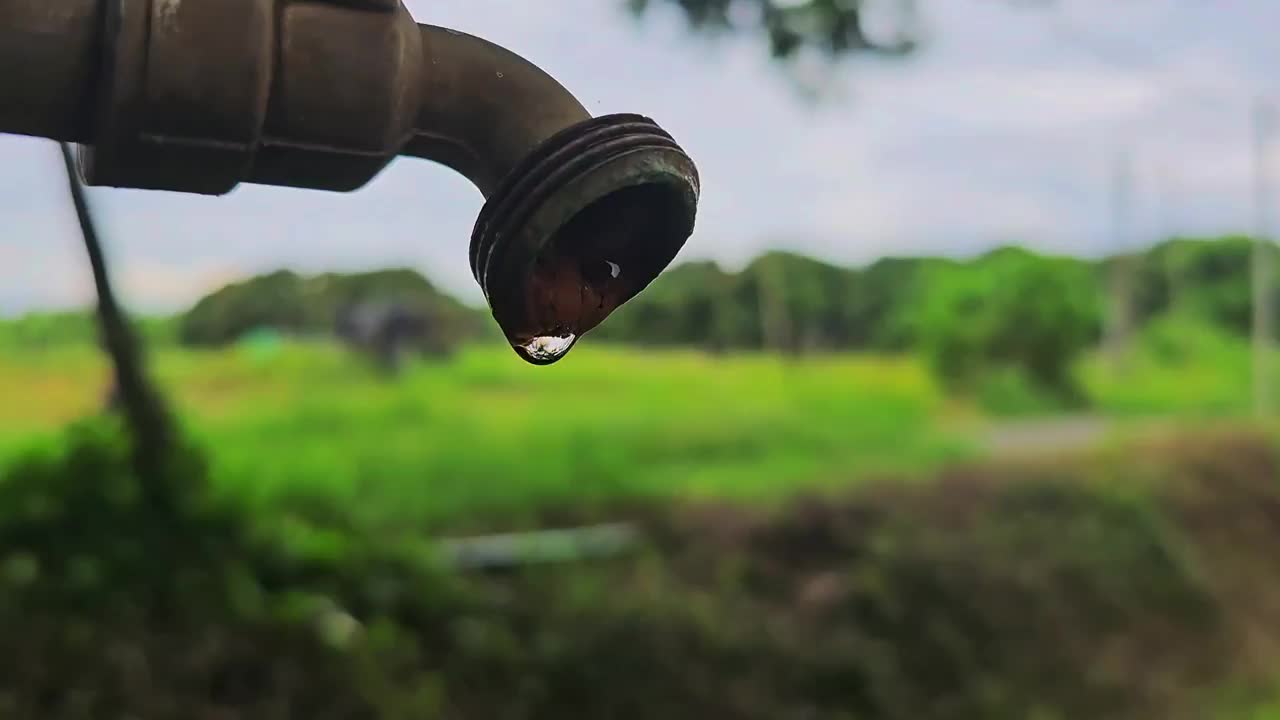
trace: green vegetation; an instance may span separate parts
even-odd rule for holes
[[[1170,344],[1156,335],[1187,332],[1213,337],[1223,349],[1240,344],[1250,328],[1249,238],[1232,237],[1213,240],[1172,239],[1137,256],[1092,262],[1074,258],[1050,257],[1015,248],[1001,248],[965,261],[930,258],[886,258],[862,268],[843,268],[793,254],[775,252],[762,255],[738,273],[728,272],[711,262],[694,262],[669,270],[592,334],[592,341],[725,352],[766,350],[791,355],[846,351],[911,354],[925,358],[948,389],[983,401],[993,410],[1072,409],[1101,399],[1083,391],[1079,371],[1084,353],[1098,343],[1110,299],[1105,291],[1122,259],[1132,270],[1131,314],[1143,343]],[[235,284],[206,297],[175,321],[152,321],[147,334],[162,341],[176,332],[184,345],[200,347],[224,345],[261,329],[306,336],[332,336],[341,310],[361,302],[394,299],[423,314],[427,325],[426,344],[450,349],[467,340],[498,337],[487,317],[438,292],[423,276],[405,269],[354,275],[329,274],[307,279],[284,270]],[[87,336],[91,327],[85,317],[65,315],[30,318],[0,330],[0,344],[54,345]],[[1135,353],[1164,352],[1157,347],[1136,347]]]
[[[1012,404],[1064,409],[1092,400],[1107,410],[1110,399],[1081,392],[1078,372],[1084,352],[1098,343],[1110,298],[1106,292],[1120,257],[1098,261],[1045,256],[1015,248],[999,248],[964,262],[930,258],[889,258],[862,268],[841,268],[788,253],[765,254],[738,273],[726,273],[711,262],[688,265],[661,276],[649,291],[618,311],[592,338],[660,346],[679,345],[721,350],[764,349],[790,353],[843,351],[912,353],[928,358],[943,384],[979,398],[1022,393],[1029,401]],[[1250,327],[1249,238],[1230,237],[1214,240],[1173,239],[1126,260],[1132,272],[1131,310],[1137,333],[1132,351],[1139,355],[1163,352],[1156,346],[1177,343],[1189,354],[1174,365],[1218,371],[1213,354],[1239,355]],[[1155,370],[1140,359],[1124,383],[1133,382],[1133,375]],[[1184,333],[1206,339],[1192,348],[1191,340],[1171,337]]]
[[[1272,572],[1280,528],[1280,455],[1275,438],[1254,430],[1223,430],[1250,406],[1248,238],[1167,242],[1139,256],[1094,262],[1001,249],[971,260],[892,258],[852,270],[781,252],[762,256],[738,273],[700,262],[673,269],[557,367],[530,369],[499,346],[467,343],[495,335],[484,314],[454,302],[410,270],[305,278],[284,270],[221,289],[179,317],[144,321],[157,375],[183,426],[150,434],[126,391],[122,418],[103,411],[108,374],[96,325],[86,313],[39,314],[0,324],[0,716],[60,720],[111,718],[446,718],[742,718],[746,720],[1147,720],[1274,720],[1280,641],[1280,587]],[[859,0],[670,0],[699,30],[759,29],[775,57],[908,54],[915,46],[914,3],[903,0],[898,34],[867,33]],[[597,520],[630,520],[641,529],[642,548],[619,558],[468,575],[440,564],[435,541],[441,533]],[[1169,437],[1146,431],[1094,451],[1035,459],[974,459],[993,415],[1050,414],[1064,410],[1190,421]],[[330,340],[349,306],[384,300],[429,318],[433,350],[391,379]],[[1132,266],[1135,333],[1119,368],[1095,356],[1111,275]],[[377,333],[369,345],[398,360],[398,344]],[[107,333],[119,367],[127,342]],[[116,367],[125,389],[149,385]],[[637,14],[665,0],[626,0]]]
[[[1095,357],[1082,364],[1080,374],[1099,410],[1120,415],[1191,414],[1205,418],[1237,415],[1248,411],[1252,404],[1252,356],[1248,341],[1189,315],[1167,315],[1151,322],[1136,336],[1119,375],[1102,357]],[[1272,367],[1280,363],[1279,355]]]
[[[1034,281],[1051,273],[1088,316],[1088,325],[1096,335],[1102,326],[1104,293],[1118,258],[1093,262],[1076,258],[1048,257],[1017,248],[999,248],[965,261],[930,258],[885,258],[862,268],[843,268],[793,254],[777,252],[765,254],[737,273],[726,272],[712,263],[694,263],[668,271],[648,291],[617,312],[599,332],[624,341],[705,346],[718,328],[728,348],[880,350],[905,350],[919,344],[919,317],[939,283],[975,283],[995,277],[1034,285]],[[1251,317],[1248,264],[1251,239],[1229,237],[1217,239],[1174,239],[1129,259],[1134,271],[1133,310],[1139,325],[1171,312],[1191,315],[1234,335],[1247,334]],[[791,330],[769,338],[763,331],[771,311]],[[1085,303],[1083,294],[1092,294],[1094,301]],[[1020,311],[1016,303],[1010,303],[1010,311]],[[1033,294],[1026,301],[1041,301]]]
[[[262,328],[300,335],[332,335],[339,312],[355,303],[388,300],[402,303],[426,316],[435,335],[450,346],[475,337],[486,329],[483,316],[437,290],[420,274],[411,270],[399,269],[359,274],[330,273],[313,277],[303,277],[289,271],[280,271],[228,286],[204,298],[182,316],[179,333],[182,343],[195,346],[218,346],[233,342],[249,332]]]
[[[915,4],[909,0],[896,0],[897,22],[892,36],[867,32],[864,23],[865,3],[845,0],[623,0],[636,15],[643,15],[652,5],[669,4],[681,9],[693,29],[704,32],[751,31],[763,35],[771,56],[781,60],[794,58],[806,50],[815,50],[831,58],[857,54],[870,54],[893,57],[909,55],[915,48],[919,29],[916,25]],[[882,6],[878,18],[883,23],[887,17]]]
[[[1099,298],[1088,270],[1072,259],[1042,258],[1023,250],[1007,249],[984,258],[982,273],[936,272],[926,281],[929,291],[922,314],[920,331],[922,350],[941,378],[954,388],[969,388],[994,371],[1021,371],[1032,386],[1053,394],[1064,405],[1077,404],[1082,399],[1072,374],[1075,363],[1092,344],[1098,333]]]
[[[774,252],[734,274],[702,262],[671,271],[561,364],[533,369],[498,344],[473,344],[385,376],[325,336],[339,307],[357,299],[412,296],[473,321],[481,319],[404,272],[310,279],[279,273],[223,290],[180,318],[146,322],[153,371],[183,423],[154,483],[136,475],[129,434],[101,410],[109,372],[92,324],[74,312],[0,322],[0,616],[10,660],[0,662],[0,716],[82,719],[105,717],[388,718],[734,717],[838,720],[1074,718],[1262,720],[1274,712],[1280,587],[1269,580],[1270,549],[1280,538],[1280,455],[1273,438],[1245,431],[1206,433],[1195,422],[1237,420],[1251,405],[1249,353],[1239,306],[1240,241],[1168,243],[1137,259],[1137,331],[1119,371],[1095,355],[1102,313],[1099,295],[1111,266],[1005,249],[968,261],[892,259],[853,271]],[[472,577],[439,566],[432,541],[443,533],[619,519],[635,521],[646,541],[633,556]],[[1055,413],[1069,406],[1135,419],[1142,433],[1081,457],[975,462],[996,415]],[[1165,439],[1140,420],[1176,418],[1191,428]],[[284,340],[263,341],[262,327],[283,331]]]
[[[0,663],[0,709],[6,716],[85,720],[102,717],[407,718],[525,717],[902,719],[1147,718],[1261,718],[1276,658],[1280,587],[1269,579],[1280,508],[1280,459],[1270,441],[1251,435],[1221,435],[1127,447],[1066,463],[981,465],[944,473],[929,484],[877,481],[850,497],[827,496],[765,513],[712,504],[677,512],[635,513],[651,542],[640,554],[596,566],[570,565],[488,577],[455,576],[435,566],[425,536],[316,528],[207,493],[198,461],[172,465],[182,500],[160,513],[142,497],[119,432],[107,422],[75,427],[59,450],[25,455],[9,465],[0,486],[0,612],[9,651]]]
[[[970,402],[947,396],[923,363],[908,356],[822,355],[791,358],[754,353],[720,356],[691,351],[585,344],[563,363],[543,369],[526,366],[501,346],[477,345],[442,360],[418,363],[390,381],[335,344],[294,342],[265,346],[249,341],[225,351],[194,351],[161,345],[153,355],[154,370],[198,443],[208,449],[214,490],[265,511],[304,508],[310,519],[371,528],[430,528],[525,524],[566,505],[607,513],[619,506],[675,498],[781,499],[803,489],[844,487],[852,480],[889,471],[925,469],[975,453],[992,414],[1052,414],[1060,400],[1044,396],[1017,372],[992,373]],[[1088,354],[1075,369],[1089,403],[1110,415],[1195,419],[1241,417],[1250,411],[1249,350],[1243,341],[1193,322],[1170,319],[1151,325],[1136,344],[1127,375],[1117,379],[1100,359]],[[0,355],[0,451],[1,458],[33,444],[56,444],[59,428],[99,411],[109,372],[102,357],[91,347],[72,345]]]
[[[584,346],[568,361],[544,370],[525,365],[502,347],[478,346],[443,362],[420,364],[390,383],[332,344],[288,344],[267,352],[250,345],[222,353],[162,350],[153,357],[157,374],[201,443],[210,448],[216,486],[263,505],[290,498],[340,509],[348,521],[422,527],[482,511],[511,514],[551,507],[680,496],[777,496],[802,486],[883,469],[928,465],[964,449],[961,441],[947,438],[941,399],[925,370],[908,361],[866,358],[816,359],[797,365],[764,355],[723,361],[692,352],[648,353]],[[0,357],[0,395],[14,400],[0,409],[0,448],[18,446],[34,432],[47,432],[95,410],[107,368],[87,348],[62,350]]]
[[[0,351],[8,354],[29,352],[35,350],[94,345],[98,343],[99,334],[92,315],[83,311],[32,313],[16,318],[0,321]],[[146,342],[159,344],[171,344],[176,337],[176,319],[167,317],[142,317],[135,320],[135,328]]]

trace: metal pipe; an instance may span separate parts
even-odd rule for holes
[[[592,117],[579,101],[554,78],[524,58],[491,42],[452,29],[420,24],[425,67],[422,76],[422,106],[418,113],[414,136],[403,152],[443,164],[468,177],[487,198],[517,163],[554,134]]]
[[[46,137],[69,142],[85,142],[91,134],[94,96],[93,89],[101,56],[102,4],[97,0],[3,0],[0,4],[0,132]]]
[[[636,548],[643,539],[638,528],[628,523],[614,523],[587,527],[544,530],[442,540],[435,544],[434,558],[446,567],[462,570],[477,570],[518,567],[524,565],[571,562],[616,556]]]
[[[471,240],[471,267],[506,335],[520,356],[539,365],[557,361],[582,336],[646,286],[671,262],[692,232],[699,193],[698,171],[679,145],[651,119],[636,115],[593,117],[559,82],[524,58],[487,41],[445,28],[418,25],[400,0],[0,0],[0,130],[80,143],[80,169],[89,184],[223,195],[243,182],[336,191],[360,189],[400,153],[448,165],[470,179],[487,198]]]

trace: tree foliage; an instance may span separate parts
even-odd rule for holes
[[[790,59],[805,50],[815,50],[830,58],[859,53],[886,56],[904,56],[914,51],[919,41],[914,0],[893,0],[888,3],[871,3],[866,0],[628,0],[630,9],[641,16],[656,5],[674,5],[683,13],[694,30],[706,32],[738,31],[758,33],[765,39],[772,57]],[[879,5],[893,25],[888,35],[878,35],[869,28],[873,5]]]
[[[366,303],[391,302],[402,305],[424,318],[430,329],[421,339],[433,350],[473,337],[488,325],[480,314],[441,292],[419,273],[405,268],[359,274],[329,273],[309,278],[286,270],[259,276],[227,286],[201,299],[181,320],[178,337],[184,344],[212,346],[232,343],[254,330],[266,328],[289,334],[328,336],[335,332],[340,317],[350,309]]]
[[[594,335],[600,339],[654,345],[680,345],[722,350],[925,352],[948,383],[971,387],[994,373],[1016,378],[1062,399],[1073,391],[1068,371],[1072,359],[1099,339],[1110,278],[1116,259],[1088,260],[1044,257],[1025,250],[1006,248],[966,261],[937,258],[886,258],[862,268],[843,268],[793,254],[774,252],[758,258],[739,272],[729,272],[708,261],[674,268],[608,320]],[[1160,244],[1132,259],[1137,330],[1174,313],[1236,338],[1249,333],[1252,309],[1248,265],[1252,240],[1231,236],[1218,239],[1179,239]]]
[[[952,386],[971,386],[991,370],[1016,369],[1038,388],[1072,400],[1077,392],[1070,372],[1077,358],[1098,336],[1101,311],[1099,285],[1089,266],[1080,260],[1040,256],[1021,249],[1007,248],[989,254],[974,264],[979,268],[949,269],[934,274],[922,304],[921,346],[941,378]]]
[[[710,261],[679,266],[664,274],[644,293],[619,310],[595,333],[602,338],[658,345],[691,345],[718,350],[741,349],[768,349],[791,353],[854,348],[901,350],[913,343],[911,323],[905,312],[921,269],[947,261],[928,259],[889,258],[862,269],[844,268],[792,253],[774,252],[760,256],[739,273],[729,273]]]
[[[969,260],[914,257],[885,258],[863,267],[842,267],[792,253],[771,252],[735,272],[707,260],[674,266],[592,333],[593,340],[656,346],[694,347],[716,352],[758,350],[797,353],[828,351],[928,352],[940,371],[962,386],[989,372],[1025,372],[1025,382],[1062,387],[1064,367],[1036,350],[1078,353],[1083,326],[1086,346],[1098,338],[1114,257],[1093,261],[1042,257],[1028,251],[1005,249]],[[393,270],[359,275],[325,275],[309,278],[286,272],[261,276],[218,290],[177,320],[153,319],[141,325],[149,338],[179,337],[192,345],[221,345],[263,327],[294,334],[330,335],[342,308],[369,302],[409,300],[410,307],[425,309],[445,343],[493,334],[493,323],[479,310],[468,308],[438,291],[414,271]],[[1199,323],[1227,338],[1239,338],[1250,331],[1252,307],[1248,264],[1253,240],[1241,236],[1215,239],[1174,239],[1130,259],[1134,273],[1134,317],[1139,331],[1171,314]],[[31,316],[0,324],[0,346],[84,343],[94,336],[90,316],[69,313]]]
[[[1147,320],[1173,308],[1188,311],[1211,324],[1233,333],[1245,333],[1250,329],[1252,314],[1252,290],[1249,282],[1253,240],[1246,237],[1230,236],[1214,240],[1198,239],[1178,239],[1159,245],[1138,259],[1136,310],[1140,320]]]

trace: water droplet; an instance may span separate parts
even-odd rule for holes
[[[496,73],[496,77],[501,78],[503,78],[505,74],[500,71],[497,72]]]
[[[611,261],[605,260],[606,264],[609,266],[611,277],[615,279],[619,277],[621,270],[620,265]]]
[[[566,354],[573,347],[577,336],[571,333],[566,335],[552,335],[536,337],[519,348],[534,362],[549,362],[557,360]]]

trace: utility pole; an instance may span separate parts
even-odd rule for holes
[[[1105,344],[1113,372],[1118,375],[1124,370],[1130,335],[1134,268],[1129,240],[1130,228],[1130,217],[1133,195],[1133,159],[1129,146],[1122,146],[1114,157],[1112,196],[1114,258],[1110,281],[1110,299],[1106,330]]]
[[[1163,270],[1165,278],[1167,307],[1168,312],[1175,313],[1182,309],[1182,277],[1177,262],[1175,243],[1177,235],[1177,229],[1173,220],[1173,210],[1175,206],[1177,191],[1173,166],[1162,163],[1155,167],[1155,184],[1153,196],[1155,201],[1153,242],[1159,247],[1163,247]]]
[[[1272,191],[1268,156],[1273,118],[1273,109],[1265,99],[1258,99],[1253,112],[1254,138],[1253,148],[1254,174],[1254,241],[1251,261],[1252,279],[1252,307],[1253,387],[1255,411],[1261,416],[1269,416],[1272,403],[1270,358],[1273,321],[1272,262],[1272,245],[1270,237],[1270,196]]]

